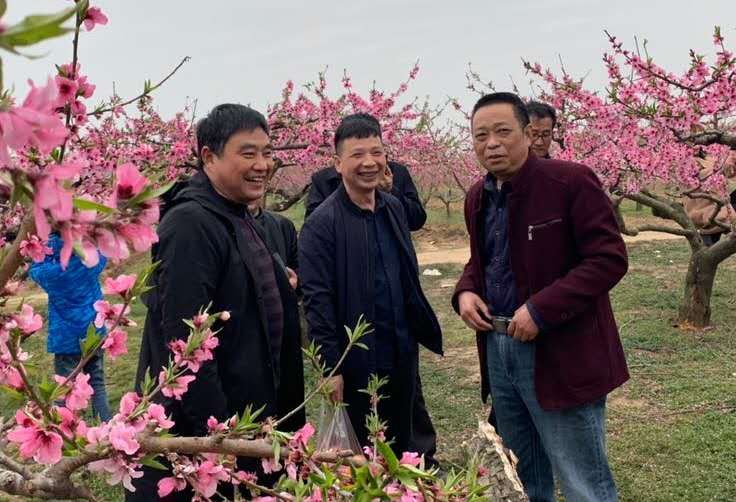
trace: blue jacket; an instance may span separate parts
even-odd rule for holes
[[[31,278],[45,290],[48,296],[48,328],[47,351],[56,354],[80,354],[80,340],[85,337],[89,324],[93,322],[96,315],[93,305],[97,301],[104,298],[99,284],[99,276],[106,264],[106,260],[102,255],[97,266],[87,268],[76,254],[72,255],[66,270],[62,269],[60,262],[60,251],[64,243],[59,236],[51,234],[48,244],[54,252],[42,262],[32,264],[29,271]]]

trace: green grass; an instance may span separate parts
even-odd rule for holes
[[[706,331],[682,331],[672,326],[680,296],[688,249],[681,241],[660,241],[630,246],[630,272],[611,294],[631,372],[631,381],[610,396],[608,420],[610,457],[622,501],[721,501],[736,500],[736,300],[736,258],[723,263],[717,277],[712,303],[714,328]],[[422,277],[425,289],[440,319],[445,335],[446,356],[441,358],[422,351],[422,376],[426,400],[439,435],[439,458],[446,463],[460,462],[460,446],[476,429],[478,421],[488,416],[479,399],[479,376],[474,336],[449,308],[449,297],[462,266],[440,264],[441,277]],[[115,361],[106,361],[108,392],[113,406],[132,387],[145,311],[138,305],[133,314],[139,327],[130,330],[129,353]],[[43,335],[28,339],[27,348],[33,353],[34,371],[39,374],[49,372],[52,360],[45,353]],[[99,479],[93,479],[95,490],[103,500],[121,500],[120,488],[111,489]],[[6,415],[12,408],[7,401],[0,399],[0,409]],[[140,269],[146,261],[140,258],[127,268]],[[309,412],[314,419],[315,409],[312,405]]]

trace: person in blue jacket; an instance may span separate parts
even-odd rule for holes
[[[51,234],[47,244],[53,252],[42,262],[32,264],[29,270],[29,276],[48,294],[48,325],[47,352],[54,354],[54,370],[57,375],[68,376],[81,360],[81,343],[96,315],[93,303],[104,298],[99,283],[99,276],[106,264],[106,260],[102,255],[96,267],[86,267],[76,254],[72,255],[67,267],[63,269],[60,262],[60,252],[64,241],[56,234]],[[92,404],[93,413],[105,422],[111,418],[105,385],[102,353],[98,353],[83,367],[83,372],[90,375],[89,383],[93,389]]]

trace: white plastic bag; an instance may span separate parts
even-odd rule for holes
[[[317,452],[335,451],[340,452],[351,451],[354,455],[363,454],[344,405],[333,406],[323,405],[319,425],[316,449]]]

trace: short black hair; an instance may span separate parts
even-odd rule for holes
[[[523,129],[529,124],[529,115],[526,106],[521,98],[516,94],[508,92],[497,92],[484,95],[474,105],[471,116],[471,120],[479,109],[488,106],[496,104],[510,104],[513,108],[514,114],[517,120]]]
[[[269,127],[266,118],[259,112],[249,107],[239,104],[232,104],[228,103],[218,105],[212,109],[208,115],[199,121],[196,127],[197,147],[197,155],[199,159],[199,168],[203,166],[201,151],[206,146],[218,156],[222,154],[225,144],[235,134],[241,131],[252,131],[259,128],[269,135]]]
[[[341,143],[348,139],[353,138],[362,139],[372,137],[382,138],[380,123],[374,116],[366,113],[356,113],[343,118],[335,131],[334,140],[335,151],[338,151]]]
[[[527,103],[526,106],[529,116],[541,119],[546,118],[551,118],[553,127],[555,127],[557,121],[556,110],[550,105],[546,103],[541,102],[532,100]]]

